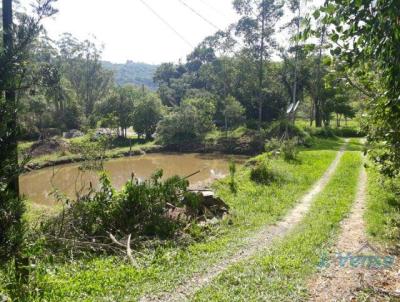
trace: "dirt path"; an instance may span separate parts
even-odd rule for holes
[[[311,296],[310,301],[393,301],[388,293],[395,293],[398,300],[395,301],[400,301],[400,269],[399,264],[395,257],[386,253],[382,247],[374,246],[368,243],[365,224],[363,217],[366,205],[367,191],[367,173],[363,166],[359,178],[356,199],[349,217],[342,221],[342,230],[338,240],[333,249],[329,258],[330,264],[325,270],[323,270],[310,280],[309,289]],[[383,261],[378,265],[379,268],[368,267],[368,264],[377,264],[366,259],[370,256],[384,260],[387,257],[392,258],[393,264],[386,268],[382,265]],[[366,290],[369,294],[364,294]],[[341,258],[336,257],[340,254]]]
[[[361,287],[364,274],[366,269],[361,266],[355,267],[350,264],[350,259],[346,261],[345,258],[337,258],[338,253],[344,256],[349,253],[353,255],[362,255],[364,251],[370,254],[372,248],[367,245],[367,240],[363,216],[365,207],[367,187],[367,174],[363,166],[359,177],[358,188],[354,205],[349,216],[342,221],[341,233],[337,242],[334,247],[329,260],[329,267],[317,274],[311,281],[309,285],[309,289],[312,296],[310,301],[353,301],[355,291]]]
[[[248,258],[260,251],[268,248],[275,239],[282,238],[298,224],[303,218],[309,209],[313,200],[325,187],[334,173],[338,165],[346,147],[347,139],[346,143],[338,153],[335,159],[325,173],[306,195],[304,195],[295,207],[280,221],[273,225],[266,226],[253,236],[245,239],[245,248],[241,249],[233,256],[224,260],[216,265],[207,269],[207,271],[198,273],[177,286],[173,293],[163,293],[157,296],[146,296],[141,299],[140,302],[157,301],[186,301],[196,293],[200,289],[209,283],[222,272],[232,265]]]

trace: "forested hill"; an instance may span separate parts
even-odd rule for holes
[[[152,90],[156,90],[157,88],[156,84],[153,81],[153,76],[158,66],[144,63],[136,63],[128,60],[125,64],[119,64],[113,63],[106,61],[102,62],[104,68],[115,71],[115,79],[117,84],[122,85],[127,84],[144,85]]]

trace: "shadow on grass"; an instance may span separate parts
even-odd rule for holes
[[[339,151],[343,145],[344,144],[344,140],[340,138],[336,137],[330,138],[323,138],[313,137],[311,146],[307,148],[301,148],[302,151],[325,151],[323,150],[330,151]]]
[[[348,144],[347,149],[349,151],[360,151],[360,152],[364,150],[364,145],[361,140],[362,139],[351,139]]]

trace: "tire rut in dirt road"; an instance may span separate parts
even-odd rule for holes
[[[322,271],[312,278],[309,284],[309,289],[311,296],[310,301],[353,301],[354,297],[354,292],[361,287],[365,269],[361,268],[354,268],[347,265],[343,266],[335,262],[330,263],[329,267]],[[363,217],[365,207],[367,187],[367,176],[365,168],[362,166],[359,178],[357,192],[354,205],[349,216],[341,222],[341,233],[333,249],[336,253],[357,255],[359,250],[363,248],[367,243],[367,239]]]
[[[290,231],[300,222],[308,211],[314,199],[325,187],[334,173],[345,150],[348,140],[346,142],[339,152],[330,166],[321,178],[315,183],[310,191],[300,199],[296,206],[288,212],[288,214],[280,221],[273,225],[267,225],[255,234],[255,235],[245,239],[245,247],[240,250],[231,257],[224,260],[214,266],[210,267],[204,272],[200,272],[195,274],[190,278],[178,285],[174,292],[162,293],[158,295],[150,296],[146,296],[139,300],[142,302],[155,301],[187,301],[199,290],[211,282],[216,277],[230,266],[243,260],[247,259],[257,253],[269,247],[274,240],[284,237]]]

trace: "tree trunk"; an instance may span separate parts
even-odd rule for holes
[[[300,40],[296,39],[295,48],[296,48],[295,53],[294,73],[293,92],[293,97],[292,102],[293,106],[296,106],[297,100],[297,96],[298,76],[298,55],[299,41]],[[296,23],[297,31],[297,36],[299,35],[300,31],[300,26],[301,8],[301,4],[299,1],[298,12],[298,19]],[[295,124],[296,114],[296,110],[293,110],[292,123]]]
[[[264,49],[265,29],[265,11],[264,6],[263,4],[261,15],[262,13],[261,36],[260,59],[259,74],[259,90],[258,103],[259,101],[258,115],[259,129],[261,129],[262,125],[262,119],[263,99],[263,92],[262,94],[263,88],[264,67]]]
[[[11,198],[20,199],[19,176],[18,147],[18,134],[17,111],[17,102],[14,79],[15,79],[14,61],[13,20],[13,13],[12,0],[2,0],[3,26],[3,43],[6,61],[9,62],[6,69],[5,82],[5,95],[7,118],[7,130],[10,134],[8,135],[3,143],[6,151],[6,156],[14,170],[8,177],[7,190]],[[20,242],[16,244],[14,253],[15,261],[15,277],[19,284],[27,284],[29,281],[29,273],[28,269],[29,263],[29,258],[21,255]],[[22,216],[22,211],[15,209],[13,213],[9,213],[14,216],[13,223],[17,229],[21,226]],[[15,230],[13,236],[22,236],[21,231]],[[17,239],[10,238],[12,241]],[[1,202],[8,202],[6,200]]]
[[[322,127],[322,123],[321,104],[322,100],[321,99],[321,84],[322,86],[321,79],[321,71],[322,51],[322,47],[324,43],[325,35],[325,26],[323,26],[321,34],[319,49],[319,52],[317,64],[317,71],[316,78],[317,90],[315,102],[315,117],[316,127]]]
[[[322,116],[320,107],[318,103],[318,101],[317,101],[314,106],[315,123],[315,126],[319,128],[322,127]]]
[[[9,146],[9,154],[10,158],[17,168],[18,162],[17,134],[18,130],[17,123],[17,110],[16,95],[12,81],[12,66],[8,66],[11,67],[8,72],[6,86],[5,96],[7,111],[11,112],[10,119],[7,124],[7,128],[11,133],[5,143]],[[5,55],[8,60],[12,60],[13,56],[13,17],[12,0],[2,0],[3,12],[3,43],[5,50]],[[17,197],[19,197],[19,175],[17,173],[11,177],[8,188],[11,193]]]

